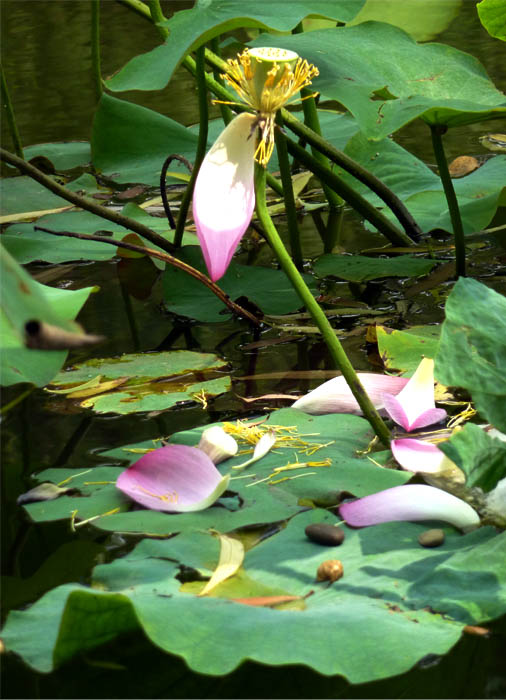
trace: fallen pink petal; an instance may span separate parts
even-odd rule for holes
[[[419,365],[416,371],[401,392],[396,396],[389,392],[383,395],[384,407],[391,418],[408,432],[442,421],[447,415],[445,410],[436,408],[434,398],[434,378],[433,374],[434,360],[425,357]]]
[[[123,472],[117,479],[116,486],[124,493],[133,500],[149,509],[170,512],[185,512],[203,510],[212,504],[227,488],[229,476],[223,477],[206,454],[197,448],[183,445],[169,445],[152,451],[142,457]]]
[[[425,441],[410,438],[392,440],[390,446],[394,457],[399,464],[406,470],[413,472],[417,472],[437,474],[445,471],[450,467],[455,467],[454,463],[435,445]]]
[[[193,197],[193,214],[201,247],[210,278],[215,281],[224,275],[241,238],[249,225],[255,205],[254,178],[254,156],[256,148],[255,115],[243,113],[235,117],[222,132],[202,162],[196,182]]]
[[[341,517],[351,526],[360,527],[393,521],[441,520],[449,523],[462,530],[472,529],[478,526],[480,522],[479,516],[473,508],[464,501],[443,490],[426,485],[409,484],[388,489],[342,505],[339,509]]]
[[[327,381],[293,403],[292,407],[312,415],[320,415],[334,413],[346,413],[361,414],[360,407],[343,377],[339,376]],[[406,386],[409,380],[407,378],[373,373],[358,373],[358,377],[375,408],[379,410],[383,409],[383,397],[386,393],[396,395]]]

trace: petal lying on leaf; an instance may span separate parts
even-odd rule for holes
[[[267,431],[260,439],[255,446],[253,456],[242,464],[232,467],[236,470],[241,470],[259,460],[263,458],[271,449],[275,445],[277,437],[273,431]]]
[[[235,455],[238,450],[238,445],[235,439],[230,435],[225,432],[221,426],[213,426],[204,430],[198,445],[198,448],[208,455],[212,462],[216,464]]]
[[[333,413],[348,413],[361,414],[361,410],[344,378],[340,376],[329,380],[296,401],[292,406],[309,414],[318,415]],[[407,384],[409,380],[405,378],[372,373],[358,373],[358,377],[376,409],[383,408],[383,397],[386,392],[393,395],[398,394]]]
[[[181,445],[170,445],[156,449],[142,457],[122,473],[117,479],[116,486],[133,500],[150,509],[171,512],[185,512],[203,510],[213,503],[227,488],[229,477],[222,477],[209,457],[198,448]]]
[[[254,126],[256,117],[248,113],[242,113],[234,118],[220,135],[202,162],[196,182],[193,197],[193,214],[202,251],[210,277],[214,281],[223,276],[242,236],[250,223],[255,204],[254,181],[254,155],[256,148],[256,138]]]
[[[409,484],[388,489],[340,506],[339,510],[342,518],[350,525],[359,527],[373,525],[385,522],[396,521],[442,520],[450,523],[463,530],[471,529],[479,525],[480,521],[479,517],[475,510],[464,501],[440,489],[425,485],[413,485]]]
[[[417,472],[437,474],[455,467],[454,463],[435,445],[425,441],[408,438],[404,439],[391,440],[390,447],[394,457],[399,464],[405,469],[412,472]]]
[[[390,392],[384,394],[383,399],[385,409],[392,419],[408,432],[439,422],[446,417],[446,410],[435,408],[434,395],[434,378],[433,374],[434,360],[425,357],[419,365],[415,373],[400,393],[395,396]]]

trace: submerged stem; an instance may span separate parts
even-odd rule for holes
[[[207,88],[205,78],[205,64],[204,55],[205,49],[202,45],[196,52],[196,77],[198,92],[199,114],[199,133],[197,147],[194,164],[191,173],[190,180],[184,192],[181,203],[175,231],[174,244],[177,248],[181,246],[188,210],[193,194],[196,179],[202,162],[206,154],[208,133],[208,122],[209,114],[207,98]]]
[[[265,197],[266,172],[264,168],[255,163],[255,182],[257,215],[262,225],[268,241],[274,251],[283,270],[287,276],[321,332],[334,364],[340,369],[363,413],[382,442],[388,447],[390,439],[390,432],[371,402],[357,376],[339,340],[336,336],[327,318],[304,281],[283,244],[268,212]]]
[[[442,134],[446,132],[446,127],[435,125],[430,125],[433,148],[440,176],[443,186],[452,223],[454,238],[455,250],[456,272],[458,277],[466,275],[466,262],[465,241],[462,221],[457,199],[448,167],[442,140]]]

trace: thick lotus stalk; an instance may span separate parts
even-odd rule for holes
[[[226,489],[229,481],[229,476],[223,477],[208,456],[198,448],[181,445],[169,445],[154,450],[146,454],[124,471],[117,479],[116,486],[130,498],[145,507],[154,510],[172,512],[186,512],[202,510],[212,505]]]
[[[473,529],[480,524],[480,518],[474,509],[464,501],[443,490],[431,486],[409,484],[388,489],[342,505],[339,509],[341,517],[350,525],[358,527],[367,526],[393,521],[410,521],[441,520],[447,522],[464,531]]]
[[[230,72],[222,76],[233,86],[240,97],[256,114],[243,113],[234,118],[220,135],[203,161],[196,180],[193,197],[193,213],[199,240],[210,277],[215,281],[223,276],[238,245],[251,220],[255,204],[254,179],[254,159],[265,166],[271,157],[274,146],[274,128],[276,112],[284,105],[303,87],[307,86],[318,72],[316,68],[299,58],[295,52],[272,48],[259,48],[245,51],[235,59],[229,61]],[[260,138],[257,144],[257,126],[260,130]]]
[[[433,374],[434,360],[425,357],[419,365],[416,371],[402,391],[396,397],[388,393],[383,395],[384,407],[391,418],[408,432],[439,422],[446,417],[446,410],[435,408],[434,393],[434,378]]]
[[[320,415],[334,413],[343,413],[362,414],[361,410],[343,375],[329,380],[295,401],[291,406],[311,415]],[[358,372],[357,376],[376,409],[383,410],[383,397],[385,393],[396,395],[406,386],[409,380],[407,378],[371,373],[362,373]]]
[[[232,436],[225,432],[221,426],[213,426],[204,430],[198,445],[198,449],[202,450],[206,454],[207,454],[213,463],[217,464],[237,454],[238,449],[238,445],[236,441]]]

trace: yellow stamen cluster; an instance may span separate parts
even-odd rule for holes
[[[310,456],[319,450],[332,444],[334,441],[327,443],[308,442],[302,438],[317,436],[319,433],[305,434],[300,434],[296,426],[287,426],[266,424],[257,422],[248,424],[239,420],[234,423],[228,422],[223,422],[223,427],[224,431],[233,436],[239,443],[251,445],[256,445],[261,438],[265,433],[272,432],[276,434],[276,440],[275,447],[285,447],[297,450],[299,453]]]
[[[222,76],[235,90],[243,101],[258,113],[257,125],[261,132],[261,138],[254,157],[261,165],[266,165],[272,154],[274,147],[274,123],[276,112],[303,88],[311,84],[312,79],[319,74],[318,68],[299,57],[294,52],[271,48],[246,50],[236,58],[228,61],[229,71]]]

